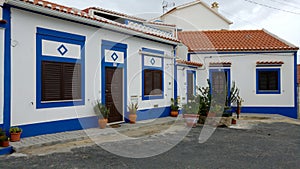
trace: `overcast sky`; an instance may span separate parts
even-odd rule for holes
[[[230,29],[261,29],[263,28],[274,34],[299,47],[300,45],[300,0],[203,0],[205,3],[210,4],[216,1],[219,3],[219,12],[224,16],[233,22]],[[64,5],[81,9],[93,6],[94,7],[99,7],[116,11],[136,16],[147,18],[162,15],[162,0],[153,0],[149,1],[143,0],[47,0],[49,1]],[[174,2],[177,6],[194,0],[165,0],[170,3]]]

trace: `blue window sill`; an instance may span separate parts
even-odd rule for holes
[[[150,100],[163,99],[164,98],[163,95],[155,95],[151,96],[144,96],[143,95],[142,100]]]

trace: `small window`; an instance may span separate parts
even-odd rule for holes
[[[153,70],[145,69],[144,72],[144,95],[147,96],[161,96],[163,92],[162,86],[162,71],[160,70]]]
[[[257,93],[260,94],[279,94],[280,92],[280,69],[269,69],[271,70],[265,69],[258,69],[257,72]]]
[[[42,100],[40,100],[45,102],[50,101],[58,101],[77,100],[82,99],[81,94],[81,66],[80,64],[72,63],[56,62],[46,61],[42,61]]]

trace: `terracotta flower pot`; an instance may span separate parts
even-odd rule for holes
[[[103,129],[105,129],[108,121],[108,119],[98,119],[98,123],[100,128]]]
[[[10,140],[11,142],[15,142],[20,141],[21,132],[17,132],[19,133],[10,133]]]
[[[236,119],[232,119],[231,124],[236,124],[237,122],[237,120]]]
[[[172,118],[173,117],[177,117],[178,115],[178,111],[172,110],[170,114]]]
[[[136,122],[137,115],[135,114],[129,114],[129,120],[131,124],[135,124]]]
[[[197,114],[183,114],[183,118],[185,119],[187,127],[196,127],[197,122],[199,118],[199,115]]]
[[[2,147],[8,147],[9,145],[9,141],[2,141],[0,144]]]

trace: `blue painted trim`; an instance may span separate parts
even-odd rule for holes
[[[11,16],[10,10],[12,9],[9,6],[5,5],[3,7],[3,19],[7,21],[7,24],[5,25],[4,50],[4,94],[3,98],[4,98],[3,118],[3,122],[4,122],[2,127],[5,129],[9,129],[11,124],[11,18],[10,20]]]
[[[294,114],[296,114],[296,118],[298,118],[298,108],[299,110],[298,103],[298,99],[297,84],[297,52],[294,52],[294,108],[295,106]]]
[[[145,52],[156,54],[159,54],[164,55],[164,51],[157,50],[153,49],[146,48],[142,48],[142,51]]]
[[[279,68],[273,69],[275,68],[257,68],[256,71],[256,94],[281,94],[281,69]],[[259,91],[259,72],[263,72],[264,71],[274,71],[278,73],[278,91]]]
[[[242,112],[249,113],[266,114],[278,114],[289,117],[297,119],[297,108],[295,107],[247,107],[243,106],[241,110]]]
[[[37,33],[42,35],[55,37],[60,39],[61,38],[74,40],[81,41],[79,42],[85,41],[86,37],[82,35],[78,35],[65,32],[53,30],[48,29],[39,27],[37,29]]]
[[[21,137],[23,138],[26,137],[30,137],[39,135],[56,133],[61,132],[79,130],[98,127],[98,118],[95,116],[90,116],[92,117],[88,117],[77,119],[72,119],[56,121],[51,122],[39,123],[25,125],[17,126],[23,129]]]
[[[188,90],[188,84],[189,86],[188,81],[188,74],[192,74],[193,76],[193,95],[196,95],[196,71],[192,70],[187,70],[186,74],[187,74],[186,78],[187,84],[187,92]],[[186,97],[187,99],[188,100],[189,100],[188,96],[188,92]]]
[[[123,108],[124,116],[125,116],[127,108],[127,97],[128,93],[127,88],[127,50],[128,45],[126,44],[119,43],[106,40],[102,40],[101,43],[101,76],[101,83],[100,81],[101,87],[101,101],[104,105],[106,103],[105,96],[106,85],[106,80],[105,75],[106,77],[106,72],[105,68],[110,67],[118,68],[122,68],[123,70],[123,97],[124,95],[123,102]],[[115,65],[112,63],[105,62],[105,50],[110,50],[122,52],[124,53],[124,64],[121,64],[119,63]]]
[[[11,146],[7,147],[0,147],[0,156],[3,155],[7,155],[13,153],[13,147]]]
[[[161,107],[159,108],[155,108],[139,110],[137,112],[137,121],[153,119],[165,117],[171,116],[170,115],[171,108],[169,107]],[[125,122],[129,122],[129,117],[128,119],[129,113],[128,111],[126,114],[126,117]]]
[[[178,95],[178,90],[177,77],[178,79],[177,75],[177,71],[176,56],[176,47],[173,48],[174,52],[174,62],[173,60],[174,64],[174,77],[173,75],[174,79],[174,83],[173,81],[174,85],[174,99],[177,99]]]
[[[164,58],[160,57],[158,57],[162,59],[162,67],[157,67],[145,66],[144,57],[146,56],[148,56],[143,54],[142,57],[142,100],[151,100],[160,99],[164,99]],[[162,72],[162,95],[149,96],[145,95],[144,90],[144,70],[161,70]],[[142,48],[142,51],[145,52],[156,54],[159,54],[164,55],[164,51],[162,51],[146,48]],[[154,55],[153,57],[155,57]]]
[[[209,80],[211,85],[212,83],[212,73],[215,72],[227,72],[227,89],[228,87],[227,91],[228,89],[227,93],[228,97],[230,95],[231,83],[231,72],[229,68],[228,67],[224,68],[220,67],[222,68],[210,68],[209,71]],[[229,99],[227,104],[230,105],[230,101]],[[209,88],[211,89],[211,87]],[[209,91],[211,92],[213,91]]]
[[[36,84],[37,88],[36,91],[37,95],[36,100],[36,107],[37,109],[44,108],[63,107],[83,105],[85,104],[85,37],[80,35],[70,34],[72,33],[60,32],[55,30],[51,30],[43,28],[37,28],[36,41],[36,57],[37,61],[36,66],[37,77]],[[77,63],[81,65],[81,96],[82,96],[80,100],[72,101],[73,100],[68,101],[54,102],[42,102],[42,61],[54,61],[58,62]],[[66,43],[80,45],[81,49],[81,59],[75,59],[59,57],[47,56],[43,56],[42,53],[42,40],[49,40],[53,41]]]
[[[191,53],[188,53],[187,56],[187,61],[191,61]]]

